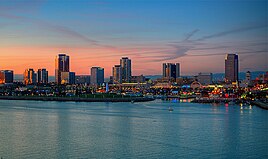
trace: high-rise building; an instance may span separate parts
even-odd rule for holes
[[[116,65],[114,66],[112,72],[113,70],[113,83],[122,83],[122,70],[121,65]]]
[[[69,56],[68,56],[65,54],[60,54],[56,57],[55,62],[55,81],[57,84],[61,84],[62,79],[61,78],[61,72],[68,72],[70,71],[69,66]]]
[[[90,81],[91,85],[100,85],[104,83],[104,68],[98,67],[92,67],[91,70],[91,78],[90,76],[91,83]]]
[[[122,59],[120,59],[120,63],[122,70],[122,82],[130,82],[132,74],[131,67],[131,59],[130,59],[127,57],[122,57]]]
[[[36,74],[34,70],[35,69],[29,68],[31,69],[27,69],[25,70],[23,76],[24,74],[24,84],[26,85],[31,84],[35,84],[36,82]]]
[[[43,68],[44,69],[38,69],[37,74],[37,81],[40,85],[42,83],[43,84],[47,84],[48,82],[48,71],[47,70]]]
[[[176,78],[180,77],[180,65],[179,63],[173,64],[175,63],[163,63],[163,77],[169,78],[171,78],[169,79],[174,78],[175,81],[176,79]]]
[[[12,70],[1,70],[0,73],[0,84],[13,83],[14,75]]]
[[[238,55],[236,54],[227,54],[225,60],[225,78],[226,82],[234,82],[238,81],[238,74],[239,70],[238,59]]]

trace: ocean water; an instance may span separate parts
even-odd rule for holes
[[[255,107],[246,106],[242,109],[236,105],[219,105],[188,103],[183,103],[176,100],[167,101],[157,100],[151,102],[137,103],[92,103],[60,102],[24,101],[16,101],[0,100],[0,155],[3,159],[18,158],[50,158],[125,158],[211,158],[268,158],[268,111]],[[172,112],[168,111],[169,106],[173,108]]]

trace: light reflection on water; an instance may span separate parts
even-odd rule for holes
[[[188,103],[183,100],[172,100],[164,101],[158,100],[150,102],[140,103],[86,103],[62,102],[12,101],[0,100],[0,157],[7,158],[243,158],[247,157],[252,158],[266,158],[268,155],[267,148],[268,140],[267,136],[268,132],[268,125],[266,124],[268,111],[260,109],[256,107],[246,106],[241,107],[237,105],[204,104]],[[173,108],[172,112],[167,111],[169,107]]]

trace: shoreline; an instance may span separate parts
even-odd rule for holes
[[[153,98],[141,97],[127,98],[129,97],[121,98],[90,98],[72,97],[44,97],[26,96],[0,96],[0,100],[25,100],[42,101],[57,101],[66,102],[70,101],[75,102],[144,102],[151,101],[155,100]]]

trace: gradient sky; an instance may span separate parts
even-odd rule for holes
[[[132,59],[132,75],[146,75],[161,74],[162,62],[180,62],[182,75],[193,75],[199,72],[224,72],[224,60],[226,53],[239,53],[240,71],[268,71],[268,0],[262,0],[145,0],[101,0],[97,1],[75,0],[38,0],[34,1],[28,0],[0,0],[0,69],[12,69],[17,74],[22,74],[26,68],[47,68],[50,75],[54,75],[54,60],[56,55],[63,52],[70,55],[71,63],[71,70],[79,74],[89,74],[89,68],[93,66],[105,67],[105,77],[110,76],[113,65],[118,64],[121,57],[126,56]]]

